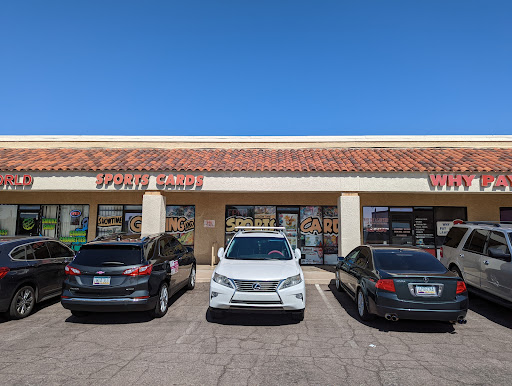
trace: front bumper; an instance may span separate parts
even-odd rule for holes
[[[64,308],[74,311],[103,312],[117,312],[140,311],[146,311],[156,308],[157,298],[155,297],[144,299],[124,298],[97,298],[75,297],[70,297],[68,298],[61,298],[61,303]]]
[[[289,311],[304,310],[306,299],[305,285],[303,281],[297,285],[280,290],[278,287],[277,291],[269,292],[264,292],[252,291],[248,292],[236,291],[235,288],[229,288],[219,284],[211,280],[210,285],[210,307],[220,309],[237,309],[276,310]]]

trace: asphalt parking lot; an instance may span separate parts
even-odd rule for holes
[[[282,315],[233,314],[217,323],[207,319],[208,283],[199,283],[194,291],[181,292],[172,298],[169,312],[162,319],[152,319],[144,314],[133,313],[115,314],[97,314],[78,319],[74,317],[55,300],[41,304],[34,314],[23,320],[13,321],[0,320],[0,384],[63,384],[84,385],[178,384],[263,385],[267,384],[328,385],[341,384],[358,385],[362,384],[409,385],[481,384],[508,385],[512,377],[512,311],[473,296],[467,324],[453,326],[447,323],[402,321],[393,322],[380,319],[363,325],[357,318],[355,304],[343,293],[337,293],[333,284],[307,285],[307,305],[305,321],[298,323]]]

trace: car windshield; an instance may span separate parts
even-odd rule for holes
[[[374,250],[374,260],[377,269],[395,272],[408,272],[443,273],[447,271],[443,264],[438,261],[434,256],[426,252],[401,250]]]
[[[78,265],[101,267],[102,266],[125,266],[141,264],[142,260],[142,255],[140,246],[130,245],[83,245],[74,259],[74,263]]]
[[[270,237],[235,237],[232,241],[227,251],[226,256],[227,259],[247,260],[291,260],[292,258],[287,242],[284,238]]]

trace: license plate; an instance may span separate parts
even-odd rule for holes
[[[417,296],[418,295],[437,295],[436,287],[434,286],[416,286],[415,288]]]
[[[110,283],[111,277],[93,277],[93,285],[110,285]]]

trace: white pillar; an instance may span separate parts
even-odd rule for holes
[[[339,235],[338,236],[338,255],[344,257],[353,249],[361,244],[361,222],[360,199],[358,193],[342,193],[338,200]]]
[[[142,212],[142,222],[141,235],[142,237],[153,234],[165,232],[166,204],[166,198],[159,192],[148,192],[143,195]]]

